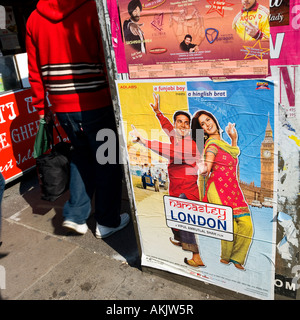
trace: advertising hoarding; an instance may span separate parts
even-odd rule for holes
[[[276,131],[274,100],[274,83],[266,80],[250,80],[218,82],[189,80],[182,81],[117,81],[122,118],[123,132],[126,139],[131,179],[137,211],[137,218],[142,248],[142,265],[156,268],[200,280],[261,299],[272,299],[274,295],[274,269],[276,238],[276,203],[275,199],[277,179],[274,168],[277,162]],[[186,112],[191,116],[191,125],[199,110],[206,110],[215,118],[220,130],[220,138],[218,142],[210,140],[194,149],[191,133],[193,129],[185,131],[185,139],[181,138],[174,116],[177,111]],[[209,147],[216,153],[213,171],[206,177],[200,174],[203,157]],[[228,128],[234,131],[233,126],[237,134],[237,146],[232,145],[233,137]],[[160,112],[154,112],[158,103]],[[231,218],[233,223],[233,237],[230,236],[232,231]],[[192,147],[185,149],[185,143]],[[211,194],[216,196],[212,201]]]

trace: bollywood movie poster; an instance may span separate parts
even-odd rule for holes
[[[269,12],[269,0],[262,0],[250,10],[242,11],[242,4],[240,0],[221,1],[211,0],[118,0],[125,50],[130,79],[197,77],[221,77],[225,78],[240,77],[264,77],[269,75],[270,35]]]
[[[188,277],[260,299],[274,299],[274,279],[276,234],[276,163],[277,159],[274,96],[274,85],[272,81],[260,80],[229,81],[223,82],[187,80],[182,81],[162,80],[117,81],[123,131],[127,146],[127,151],[139,233],[142,250],[142,265],[159,269]],[[209,163],[213,164],[208,170]]]

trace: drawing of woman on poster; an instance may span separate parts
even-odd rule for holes
[[[234,238],[232,242],[221,240],[221,263],[228,264],[233,263],[237,269],[245,270],[244,265],[252,240],[253,228],[250,210],[245,200],[237,178],[237,172],[238,158],[240,151],[237,145],[238,135],[234,124],[229,123],[226,129],[226,131],[231,140],[231,146],[221,138],[221,130],[217,120],[212,114],[204,110],[196,112],[192,120],[192,138],[195,140],[197,129],[203,129],[205,144],[202,158],[199,164],[199,174],[206,176],[207,178],[204,197],[201,201],[233,207]]]
[[[185,7],[180,9],[176,9],[176,11],[174,7],[169,8],[171,12],[170,16],[169,25],[172,29],[177,39],[178,43],[181,43],[186,35],[192,33],[193,38],[198,47],[205,38],[204,21],[203,17],[199,12],[197,7],[193,6],[192,8]]]
[[[134,137],[135,141],[143,145],[168,160],[169,194],[171,196],[182,198],[182,199],[199,200],[199,192],[197,183],[198,177],[198,170],[196,160],[197,156],[200,156],[195,143],[191,138],[190,133],[190,115],[184,111],[176,111],[173,117],[174,125],[163,114],[160,109],[159,102],[159,95],[154,93],[154,104],[150,104],[162,128],[170,139],[170,143],[165,143],[154,140],[148,140],[144,138],[136,128],[132,126],[133,130],[129,134]],[[187,265],[194,267],[205,267],[201,258],[195,235],[193,233],[181,230],[172,229],[174,239],[170,238],[171,243],[176,246],[181,247],[183,250],[192,252],[192,259],[185,258],[184,261]]]

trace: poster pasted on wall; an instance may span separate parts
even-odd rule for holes
[[[276,187],[276,145],[274,105],[274,84],[270,81],[249,80],[221,82],[186,80],[182,81],[117,81],[122,117],[123,133],[126,140],[140,239],[142,247],[142,265],[156,268],[178,274],[261,299],[273,299],[274,293],[276,230],[276,201],[274,201],[274,191]]]
[[[270,65],[300,65],[300,57],[298,51],[300,45],[299,34],[299,30],[300,26],[299,19],[300,11],[299,6],[300,4],[298,0],[284,0],[280,1],[276,1],[272,2],[270,23],[271,29],[271,39],[270,44],[271,54],[271,58]]]
[[[168,0],[119,0],[119,5],[121,22],[124,40],[126,59],[128,65],[130,79],[141,78],[210,77],[254,76],[263,77],[269,74],[269,57],[270,51],[269,40],[270,36],[269,15],[269,0],[262,0],[252,10],[242,11],[242,5],[240,0],[223,1],[205,0],[180,0],[176,1]],[[253,3],[249,1],[249,8]]]
[[[278,167],[277,218],[277,235],[275,293],[284,296],[295,299],[299,299],[299,272],[300,268],[299,259],[299,223],[300,219],[299,206],[299,178],[300,170],[299,166],[300,152],[300,113],[298,108],[300,96],[299,85],[299,80],[300,72],[299,68],[300,58],[298,50],[299,46],[299,35],[300,25],[299,21],[300,9],[300,4],[299,0],[284,0],[280,1],[273,1],[270,3],[272,15],[270,16],[271,34],[270,48],[271,50],[271,74],[278,87],[278,156]]]

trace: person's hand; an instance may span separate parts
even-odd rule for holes
[[[258,32],[259,30],[260,29],[249,21],[246,21],[246,23],[241,22],[245,26],[245,30],[248,35],[254,38]]]
[[[198,52],[199,51],[199,47],[197,45],[193,48],[190,48],[189,52]]]
[[[232,146],[236,146],[237,144],[237,140],[238,136],[237,131],[235,127],[235,124],[229,123],[227,127],[225,128],[226,132],[232,141]]]
[[[42,116],[40,116],[40,119],[44,118],[47,124],[48,124],[52,121],[55,122],[55,117],[51,110],[49,110]]]
[[[154,104],[152,103],[150,103],[150,105],[155,113],[159,113],[160,112],[159,105],[160,105],[159,98],[159,94],[157,94],[153,93],[154,100]]]
[[[207,175],[208,171],[207,163],[206,163],[204,159],[204,155],[203,154],[200,158],[200,159],[197,163],[197,164],[199,171],[200,175],[205,176]]]
[[[131,125],[131,126],[133,130],[128,133],[134,138],[133,142],[135,143],[140,142],[143,144],[144,144],[144,140],[140,133],[138,131],[134,126],[135,125]]]
[[[142,36],[143,34],[143,32],[141,28],[139,28],[143,26],[143,24],[139,24],[135,23],[131,22],[133,23],[130,23],[129,27],[132,34],[136,36]]]

